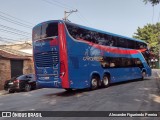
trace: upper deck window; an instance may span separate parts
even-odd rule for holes
[[[66,23],[67,28],[71,36],[75,39],[80,40],[80,39],[88,41],[94,43],[107,46],[119,47],[123,48],[138,49],[142,49],[147,48],[147,45],[145,43],[141,42],[136,42],[136,41],[125,38],[120,37],[113,35],[106,34],[84,28],[80,27],[80,26],[68,23]]]
[[[136,48],[139,49],[147,49],[147,45],[146,44],[141,42],[137,42],[136,44]]]
[[[53,22],[55,23],[43,23],[40,25],[36,26],[33,30],[33,40],[44,39],[49,37],[58,36],[58,23]]]
[[[121,47],[126,48],[128,45],[128,40],[127,40],[123,38],[118,38],[117,41],[117,47]]]
[[[37,40],[41,38],[41,26],[40,25],[35,27],[34,27],[32,36],[33,40]]]
[[[128,48],[135,49],[137,48],[135,48],[136,42],[137,41],[129,40],[128,40]]]

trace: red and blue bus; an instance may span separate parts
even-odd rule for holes
[[[33,40],[33,54],[35,66],[35,70],[37,81],[38,86],[41,88],[63,88],[67,90],[88,88],[95,89],[102,86],[107,87],[112,83],[114,83],[138,79],[142,79],[146,76],[151,76],[151,69],[148,64],[149,56],[149,51],[147,45],[144,41],[115,34],[79,25],[61,20],[51,20],[39,24],[34,27],[32,36]]]

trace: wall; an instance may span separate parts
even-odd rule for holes
[[[4,86],[5,79],[6,80],[7,80],[11,78],[11,68],[10,59],[0,58],[0,90],[4,89],[3,85]],[[31,58],[27,60],[24,60],[23,65],[23,74],[35,73],[34,72],[34,64],[32,58]]]
[[[35,73],[34,72],[34,64],[32,58],[28,59],[30,60],[24,60],[23,65],[24,63],[23,74]]]
[[[5,80],[7,80],[11,78],[11,74],[10,61],[9,59],[0,59],[0,90],[4,88],[3,87]]]

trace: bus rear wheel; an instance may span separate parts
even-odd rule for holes
[[[69,92],[73,91],[73,89],[71,88],[65,88],[66,91]]]
[[[92,76],[91,83],[91,90],[93,90],[97,89],[99,85],[98,84],[99,80],[98,77],[94,76],[93,78]]]
[[[104,75],[102,81],[102,87],[108,87],[109,85],[109,76],[108,75]]]

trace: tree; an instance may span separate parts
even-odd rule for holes
[[[160,36],[160,23],[155,23],[157,24],[148,24],[146,25],[142,28],[138,27],[136,34],[135,32],[133,36],[134,38],[143,40],[148,43],[151,51],[158,57],[158,52],[159,54],[158,49],[159,51],[160,38],[159,40]]]
[[[152,5],[152,6],[156,5],[160,3],[160,0],[143,0],[145,3],[146,5],[149,1]]]

